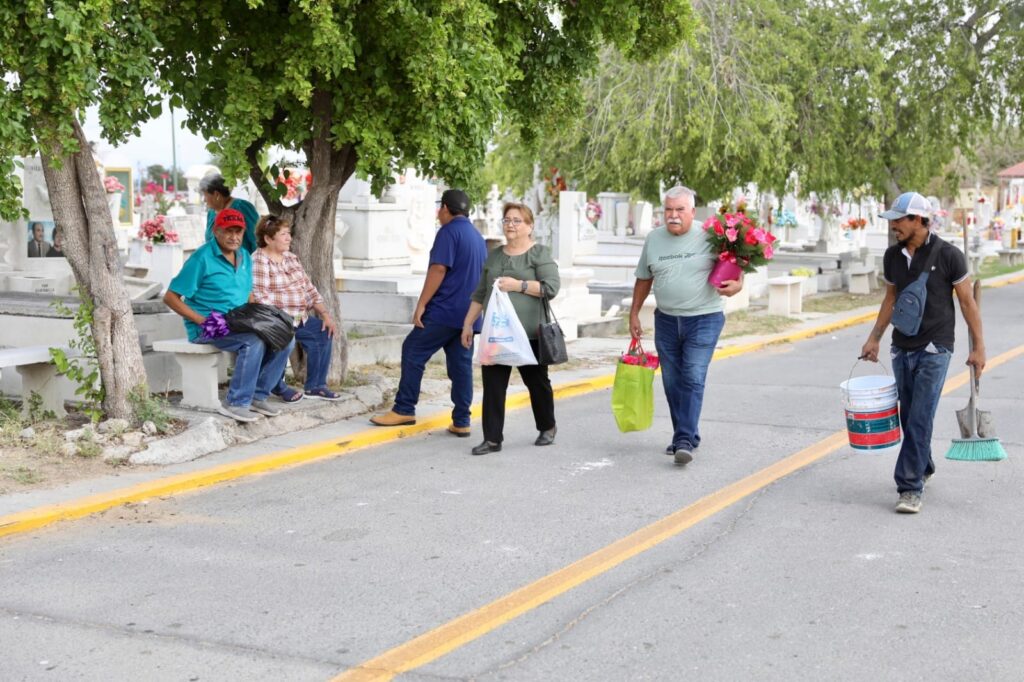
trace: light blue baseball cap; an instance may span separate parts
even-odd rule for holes
[[[913,215],[925,217],[930,217],[932,213],[932,208],[930,203],[925,197],[918,193],[914,192],[906,192],[898,197],[893,203],[889,210],[879,214],[879,217],[886,220],[898,220],[909,215]]]

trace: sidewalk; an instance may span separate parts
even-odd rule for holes
[[[366,412],[315,427],[232,446],[192,461],[161,467],[143,467],[47,489],[13,493],[0,497],[0,536],[28,531],[63,519],[78,518],[120,505],[197,490],[202,487],[393,442],[398,439],[429,432],[453,447],[469,450],[473,439],[456,439],[444,431],[450,420],[450,404],[446,396],[426,399],[419,404],[417,425],[410,427],[386,428],[370,426]],[[582,338],[570,344],[570,357],[585,360],[589,367],[560,370],[552,368],[551,377],[558,399],[609,388],[613,380],[616,357],[628,347],[628,337],[612,338]],[[794,328],[778,334],[732,338],[722,341],[715,355],[715,361],[752,352],[771,345],[794,342],[874,320],[878,306],[873,306],[834,314],[807,314]],[[510,386],[509,409],[529,404],[523,385],[517,382]],[[1024,281],[1022,272],[985,281],[985,287],[997,287]],[[478,416],[479,404],[474,406],[474,415]]]

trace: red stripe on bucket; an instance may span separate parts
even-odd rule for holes
[[[900,429],[897,427],[889,431],[880,433],[862,434],[848,431],[849,440],[852,447],[859,447],[889,445],[894,445],[900,441]]]
[[[847,418],[863,421],[888,418],[897,416],[898,412],[897,406],[892,408],[877,412],[860,412],[849,409],[846,410]]]

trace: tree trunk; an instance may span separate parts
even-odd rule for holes
[[[258,162],[258,144],[248,150],[251,176],[271,211],[292,220],[292,251],[297,255],[307,274],[324,299],[325,305],[337,325],[337,332],[332,343],[332,361],[328,378],[329,383],[339,385],[345,381],[348,368],[347,336],[343,329],[334,269],[335,216],[338,194],[344,184],[355,171],[357,155],[354,145],[346,143],[336,150],[330,133],[332,104],[330,94],[320,89],[314,92],[313,112],[316,120],[313,140],[306,150],[307,162],[314,181],[303,200],[295,206],[285,207],[270,192],[273,180],[266,177]]]
[[[74,114],[68,113],[78,144],[78,152],[70,153],[60,146],[41,151],[43,169],[55,222],[63,234],[66,256],[81,292],[94,302],[94,318],[91,327],[104,392],[103,411],[109,417],[130,419],[133,415],[128,396],[131,391],[140,387],[148,392],[145,369],[129,296],[123,280],[123,271],[106,197],[88,142]]]

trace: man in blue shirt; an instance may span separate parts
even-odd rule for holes
[[[268,395],[281,379],[293,344],[278,352],[269,352],[261,339],[254,333],[233,333],[213,339],[203,339],[201,325],[212,312],[224,313],[249,302],[252,286],[252,266],[250,254],[242,246],[246,226],[243,214],[233,209],[225,209],[218,214],[213,225],[214,240],[206,243],[195,251],[169,285],[163,301],[173,310],[184,318],[189,340],[194,343],[209,343],[221,349],[237,354],[235,368],[224,403],[218,409],[219,413],[240,422],[254,422],[262,415],[275,416],[281,413],[266,402]]]
[[[401,378],[392,411],[372,417],[370,422],[379,426],[392,426],[415,423],[415,408],[419,397],[422,378],[426,363],[441,347],[445,351],[448,375],[452,383],[451,396],[454,406],[448,431],[460,437],[468,437],[470,433],[470,408],[473,390],[472,369],[472,347],[466,349],[461,342],[462,325],[470,304],[470,298],[477,286],[487,254],[485,240],[468,218],[471,203],[463,190],[449,189],[442,194],[438,216],[441,225],[430,253],[430,265],[412,320],[414,327],[403,343]],[[479,319],[474,330],[479,331]]]

